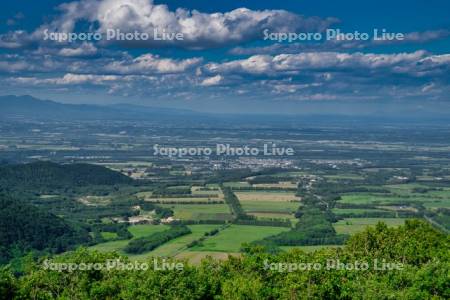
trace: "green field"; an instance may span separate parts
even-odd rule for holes
[[[375,226],[378,222],[382,222],[386,223],[389,227],[396,227],[404,224],[405,219],[399,218],[346,218],[339,221],[333,225],[333,226],[338,234],[352,234],[363,231],[367,226]]]
[[[191,229],[192,233],[179,237],[168,242],[162,245],[150,252],[138,255],[129,256],[137,260],[142,260],[152,256],[165,257],[171,257],[177,255],[183,251],[187,251],[186,245],[201,237],[207,232],[220,227],[221,225],[203,225],[189,225],[188,227]]]
[[[221,231],[216,235],[204,240],[201,246],[197,246],[190,249],[193,251],[207,251],[230,252],[240,252],[241,244],[248,243],[285,231],[289,230],[289,228],[262,226],[233,225],[232,225],[231,226]]]
[[[445,199],[447,200],[440,200],[428,201],[424,203],[424,206],[427,208],[450,208],[450,199]]]
[[[174,218],[178,219],[187,220],[228,220],[232,218],[229,208],[226,204],[160,204],[161,207],[171,208],[174,212]]]
[[[448,196],[449,191],[434,191],[427,193],[409,193],[406,189],[401,191],[405,194],[401,195],[395,195],[387,194],[389,195],[369,194],[365,193],[355,194],[350,194],[342,195],[341,198],[340,203],[357,204],[390,205],[397,203],[419,203],[417,202],[423,203],[425,207],[450,207],[450,196]]]
[[[218,197],[222,195],[221,191],[219,190],[200,190],[200,187],[192,187],[191,192],[193,196],[198,195],[217,195]]]
[[[211,201],[223,201],[224,200],[216,197],[207,198],[203,197],[175,197],[173,198],[146,198],[146,200],[144,201],[151,202],[163,203],[168,202],[168,203],[179,202],[185,202],[190,203],[188,202],[203,203],[207,203]]]
[[[151,197],[153,193],[152,191],[142,191],[144,192],[139,192],[135,194],[136,196],[140,198],[144,198]]]
[[[263,201],[284,202],[295,201],[299,202],[301,200],[297,197],[296,197],[294,192],[284,191],[253,191],[249,192],[234,192],[240,201]]]
[[[369,212],[385,212],[385,210],[377,209],[349,209],[335,208],[331,210],[333,211],[332,212],[337,215],[348,214],[361,214]]]
[[[316,245],[312,246],[280,246],[280,250],[281,249],[285,251],[289,251],[294,249],[298,249],[307,252],[312,252],[326,248],[339,248],[344,246],[342,245]]]
[[[153,250],[153,251],[137,255],[130,255],[123,252],[123,248],[128,244],[130,240],[111,241],[103,243],[90,247],[90,249],[104,252],[115,251],[136,260],[142,260],[152,256],[173,256],[181,252],[186,250],[186,245],[191,242],[202,237],[204,233],[220,227],[222,225],[189,225],[188,227],[191,229],[192,233],[175,239],[168,242]],[[165,230],[170,227],[166,225],[136,225],[129,227],[129,231],[133,234],[133,239],[150,235],[153,233]]]
[[[283,213],[265,212],[257,212],[255,213],[247,213],[250,215],[256,216],[257,218],[262,219],[281,219],[295,219],[295,218],[294,214],[287,213]]]
[[[413,189],[418,188],[426,188],[430,187],[424,184],[416,183],[406,183],[404,184],[399,184],[385,185],[384,187],[388,189],[393,193],[400,195],[407,195],[414,194]]]
[[[363,180],[364,178],[363,176],[356,174],[341,174],[337,175],[325,175],[324,177],[331,180]]]
[[[89,249],[94,250],[96,250],[102,252],[111,252],[115,251],[124,254],[121,250],[128,244],[129,240],[120,240],[116,241],[113,241],[102,243],[89,247]]]
[[[297,202],[292,202],[260,201],[240,201],[241,205],[245,212],[250,212],[254,213],[261,212],[288,213],[290,214],[295,212],[301,204]]]
[[[404,197],[392,195],[383,195],[371,194],[361,193],[359,194],[350,194],[342,195],[340,201],[341,203],[358,204],[385,204],[389,205],[391,203],[408,202],[412,202],[419,201],[425,199],[420,199],[413,197]]]
[[[169,228],[165,225],[134,225],[127,228],[133,236],[133,238],[138,238],[150,235],[153,233],[163,231]],[[128,244],[129,240],[121,240],[117,241],[112,241],[98,244],[89,248],[95,250],[104,252],[111,251],[116,251],[121,252],[121,248],[122,249]]]
[[[117,233],[113,232],[101,232],[101,236],[106,240],[110,240],[114,239],[118,237]]]
[[[236,187],[234,188],[241,187],[251,187],[251,186],[248,182],[244,181],[240,182],[227,182],[223,183],[223,186],[228,187],[233,187],[231,188]]]
[[[165,230],[169,228],[167,225],[149,225],[146,224],[142,225],[135,225],[128,227],[128,229],[133,236],[133,237],[138,238],[150,235],[156,232],[164,231]]]

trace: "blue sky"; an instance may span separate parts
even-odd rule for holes
[[[156,106],[179,107],[208,111],[249,112],[311,113],[325,107],[332,111],[359,113],[370,113],[394,109],[404,113],[417,109],[441,109],[450,103],[450,1],[378,1],[369,4],[361,1],[219,1],[84,0],[75,1],[12,1],[1,4],[0,16],[0,86],[2,94],[29,94],[37,97],[72,103],[129,103]],[[150,39],[143,41],[63,41],[45,40],[44,32],[105,34],[109,29],[150,34]],[[264,40],[264,31],[272,34],[291,33],[320,33],[324,37],[327,29],[338,29],[344,33],[368,33],[371,37],[366,41],[351,40],[287,41]],[[373,29],[404,34],[404,40],[384,41],[373,41]],[[159,41],[153,36],[155,32],[182,35],[182,39]]]

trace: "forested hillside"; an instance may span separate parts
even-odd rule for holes
[[[85,244],[90,241],[89,233],[81,228],[69,224],[62,219],[41,209],[18,200],[0,194],[0,264],[6,263],[15,256],[19,256],[29,251],[45,251],[51,253],[59,253],[69,249],[75,245]]]
[[[36,163],[13,165],[0,166],[0,189],[32,190],[36,192],[44,190],[67,188],[71,188],[75,186],[92,185],[105,185],[124,184],[132,182],[132,179],[122,174],[103,167],[90,164],[58,164],[50,162],[34,162]]]

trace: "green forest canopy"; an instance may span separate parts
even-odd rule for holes
[[[150,268],[145,271],[100,270],[78,271],[72,273],[44,270],[40,263],[30,263],[23,275],[17,278],[5,267],[0,272],[0,294],[9,299],[263,299],[450,299],[450,273],[449,236],[438,231],[429,224],[418,220],[410,220],[403,226],[396,228],[388,228],[383,222],[351,237],[343,248],[330,248],[310,253],[297,250],[275,254],[269,254],[260,247],[248,247],[242,257],[230,257],[225,261],[205,260],[198,266],[186,265],[183,270],[160,271]],[[315,262],[325,264],[328,259],[339,260],[344,263],[359,261],[371,264],[377,259],[381,261],[400,263],[404,266],[401,270],[375,270],[371,268],[364,270],[299,270],[291,272],[282,272],[265,267],[269,263],[288,263]],[[103,263],[108,259],[119,258],[118,253],[107,253],[91,252],[81,247],[76,251],[54,258],[54,262],[91,263],[97,262]]]

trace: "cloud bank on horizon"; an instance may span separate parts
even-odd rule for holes
[[[114,102],[116,98],[147,99],[165,104],[171,100],[241,102],[249,100],[273,103],[275,107],[286,101],[290,103],[306,101],[387,101],[449,101],[450,84],[450,17],[442,16],[442,10],[449,7],[435,7],[436,16],[428,15],[429,27],[418,28],[412,20],[400,19],[389,26],[401,28],[402,39],[392,39],[388,30],[386,40],[355,39],[355,31],[371,34],[370,23],[341,12],[336,15],[329,15],[318,6],[304,7],[300,4],[283,9],[274,9],[272,1],[256,5],[250,0],[251,8],[242,7],[237,1],[233,9],[219,7],[219,11],[211,11],[206,2],[198,8],[183,8],[179,1],[170,1],[170,6],[149,0],[81,0],[61,3],[56,7],[48,7],[44,14],[28,16],[17,7],[4,7],[9,16],[0,27],[0,84],[3,94],[36,94],[50,98],[57,98],[68,93],[96,97],[105,102]],[[337,30],[350,34],[341,38],[325,39],[330,30]],[[134,38],[107,38],[114,31]],[[282,34],[297,37],[295,41],[281,41]],[[77,36],[73,41],[62,39],[63,34]],[[89,34],[102,38],[80,38],[80,34]],[[316,34],[314,38],[304,39],[307,33]],[[49,38],[49,34],[58,35],[58,40]],[[377,21],[380,16],[374,13],[372,18]],[[279,40],[268,38],[268,32]],[[301,10],[316,12],[309,15]],[[350,8],[358,2],[347,4]],[[90,102],[84,98],[79,102]]]

